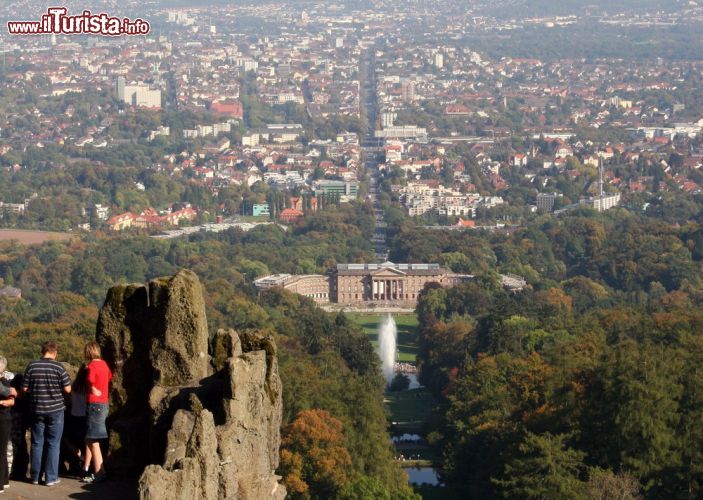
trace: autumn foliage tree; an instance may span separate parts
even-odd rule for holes
[[[343,446],[344,438],[341,422],[326,411],[317,409],[300,411],[295,420],[284,429],[282,441],[280,469],[289,493],[293,498],[333,498],[349,479],[351,471],[351,457],[347,449]]]
[[[627,237],[615,244],[609,223],[547,221],[541,229],[550,234],[549,247],[536,251],[546,242],[534,228],[518,254],[538,265],[532,268],[553,274],[553,279],[542,277],[520,291],[508,291],[479,275],[459,287],[423,290],[416,309],[420,326],[418,356],[419,374],[438,402],[427,440],[439,448],[442,479],[451,494],[461,498],[699,498],[703,495],[701,383],[703,304],[697,271],[680,280],[677,258],[685,259],[680,247],[671,244],[671,231],[652,224],[645,228],[630,220],[617,223]],[[645,273],[662,281],[651,281],[644,290],[638,283]],[[566,264],[548,270],[552,258]],[[498,258],[510,257],[504,247]],[[607,251],[610,263],[602,258]]]

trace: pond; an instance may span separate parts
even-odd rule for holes
[[[397,436],[392,436],[392,440],[394,443],[407,442],[419,442],[424,438],[418,434],[413,434],[405,433]]]
[[[408,467],[403,469],[408,475],[410,484],[415,484],[417,485],[426,484],[434,486],[440,485],[440,483],[436,469],[431,467]]]

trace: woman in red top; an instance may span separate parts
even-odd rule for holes
[[[112,374],[106,362],[102,360],[100,346],[95,342],[88,342],[85,347],[84,352],[87,365],[87,408],[86,415],[87,419],[85,465],[86,470],[92,461],[93,473],[85,477],[82,481],[90,483],[102,481],[106,478],[100,445],[100,441],[108,438],[105,422],[109,408],[108,400],[109,386]]]

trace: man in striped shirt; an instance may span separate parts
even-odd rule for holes
[[[31,460],[30,475],[33,484],[39,484],[42,467],[42,454],[45,453],[45,462],[44,467],[46,486],[52,486],[59,483],[58,472],[60,444],[63,431],[65,407],[63,393],[69,394],[71,390],[71,381],[63,366],[55,360],[58,352],[57,344],[53,342],[45,342],[41,347],[42,359],[29,363],[23,379],[23,390],[29,394],[31,421]]]

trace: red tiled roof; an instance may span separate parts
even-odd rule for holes
[[[241,119],[243,116],[243,107],[241,102],[237,101],[224,101],[220,102],[213,102],[210,108],[213,112],[230,116]]]

